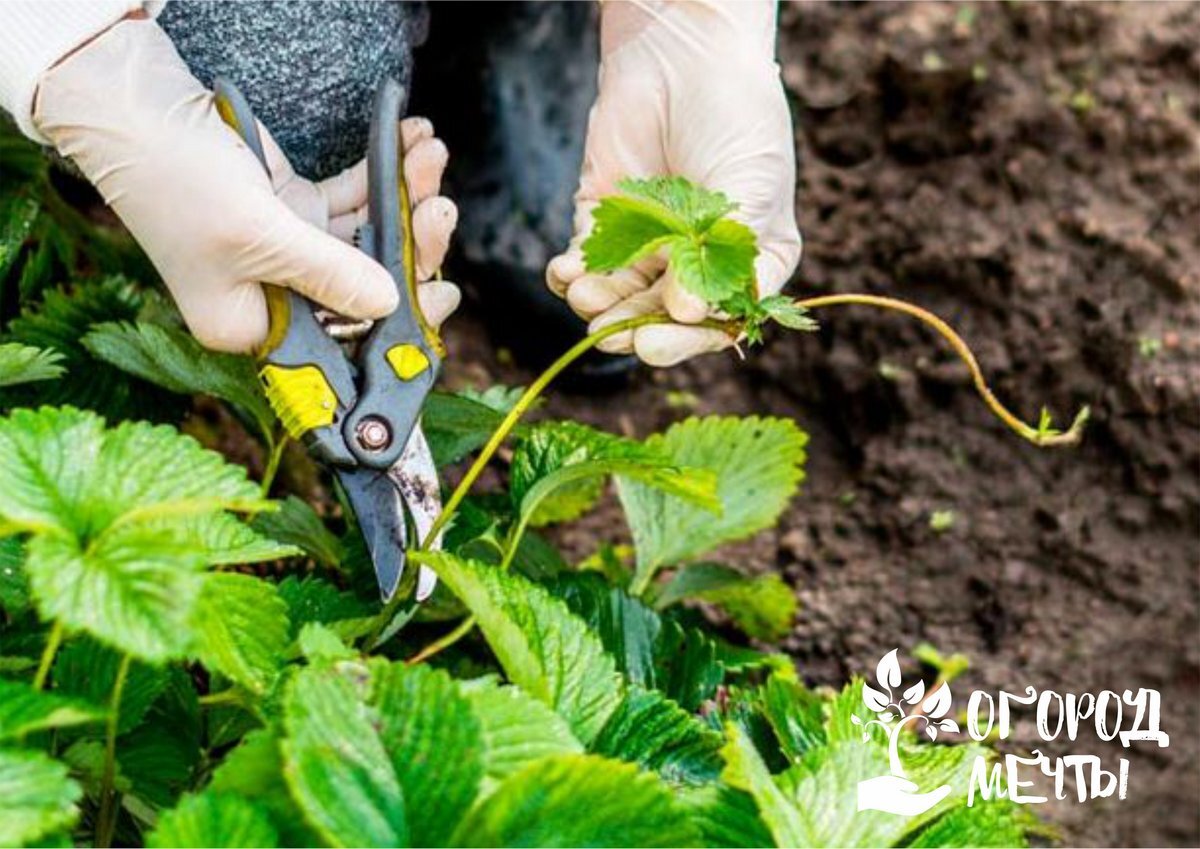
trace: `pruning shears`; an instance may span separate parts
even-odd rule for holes
[[[376,90],[368,144],[368,220],[355,235],[358,247],[390,271],[400,295],[397,311],[373,324],[362,339],[349,342],[355,354],[349,355],[321,321],[329,315],[295,291],[265,285],[270,318],[268,337],[258,354],[265,395],[290,436],[303,442],[318,460],[332,469],[356,517],[373,563],[383,601],[389,601],[403,582],[408,545],[425,539],[441,509],[440,490],[432,456],[419,422],[423,404],[436,379],[446,348],[420,311],[416,290],[411,208],[403,173],[403,151],[398,127],[406,91],[393,79],[384,79]],[[241,92],[226,80],[215,81],[216,109],[266,168],[267,163],[256,119]],[[422,566],[416,579],[415,600],[421,602],[434,590],[436,574]]]

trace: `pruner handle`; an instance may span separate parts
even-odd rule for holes
[[[267,398],[284,427],[293,438],[304,441],[315,454],[326,462],[353,466],[356,461],[347,449],[341,430],[345,414],[357,401],[355,382],[348,363],[336,341],[326,333],[316,318],[313,304],[295,291],[274,285],[264,285],[269,317],[267,341],[255,352],[261,364],[259,372]],[[229,80],[217,79],[214,84],[215,106],[222,119],[235,131],[270,175],[257,121],[245,97]]]
[[[360,233],[360,246],[387,269],[396,283],[400,303],[393,313],[375,323],[359,352],[359,402],[349,413],[342,430],[350,450],[362,465],[383,469],[397,462],[417,421],[426,398],[437,377],[444,354],[443,343],[421,313],[416,291],[416,263],[410,199],[403,173],[403,151],[399,128],[405,97],[404,88],[393,79],[385,78],[376,91],[368,145],[369,226]],[[366,425],[380,422],[388,434],[383,446],[369,450],[355,437]]]

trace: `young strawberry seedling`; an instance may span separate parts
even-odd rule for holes
[[[643,180],[626,180],[619,183],[620,194],[602,199],[593,213],[594,229],[583,245],[588,271],[605,272],[628,267],[652,254],[661,253],[683,288],[705,300],[721,318],[708,323],[752,344],[762,342],[762,327],[771,321],[790,329],[812,331],[818,327],[808,313],[833,306],[865,305],[906,314],[926,323],[947,341],[969,369],[975,387],[990,410],[1021,437],[1041,446],[1077,444],[1089,415],[1087,406],[1081,409],[1066,432],[1054,428],[1049,411],[1042,409],[1037,427],[1026,424],[997,400],[988,386],[976,358],[964,340],[942,319],[914,304],[898,299],[867,294],[830,295],[793,300],[780,294],[760,298],[753,267],[757,251],[752,230],[727,216],[737,207],[722,194],[699,187],[680,177],[660,177]],[[670,321],[667,316],[658,316],[658,322]]]

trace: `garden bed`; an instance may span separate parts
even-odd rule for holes
[[[1160,688],[1170,747],[1124,750],[1089,739],[1076,750],[1131,759],[1128,800],[1045,805],[1068,845],[1194,845],[1199,839],[1200,745],[1194,735],[1200,668],[1197,549],[1200,527],[1200,246],[1197,242],[1200,8],[1189,5],[795,5],[782,6],[781,63],[797,117],[798,207],[805,251],[794,294],[864,291],[909,298],[945,316],[971,341],[998,394],[1030,419],[1044,401],[1064,420],[1082,403],[1092,404],[1093,420],[1078,451],[1040,451],[1008,434],[978,403],[963,367],[927,329],[893,313],[848,309],[817,316],[826,327],[819,335],[775,334],[743,364],[719,355],[667,372],[642,371],[627,394],[599,397],[557,394],[548,411],[643,436],[691,413],[770,413],[795,417],[811,436],[806,487],[777,528],[738,550],[756,570],[779,570],[796,588],[802,609],[787,647],[810,682],[838,685],[897,645],[903,655],[921,641],[971,657],[962,687],[1017,691],[1031,685],[1066,693],[1144,687]],[[528,375],[497,360],[469,313],[450,322],[450,380],[458,385],[526,382]],[[615,503],[563,531],[559,542],[582,555],[620,519]],[[1014,750],[1038,745],[1031,720],[1017,728]]]

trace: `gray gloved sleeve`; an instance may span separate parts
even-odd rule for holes
[[[227,77],[245,93],[257,117],[270,131],[298,172],[311,179],[325,178],[358,160],[365,148],[372,96],[379,79],[390,74],[408,89],[412,78],[412,48],[424,40],[428,15],[424,3],[392,2],[211,2],[176,0],[167,4],[157,19],[194,75],[208,87],[216,76]]]

